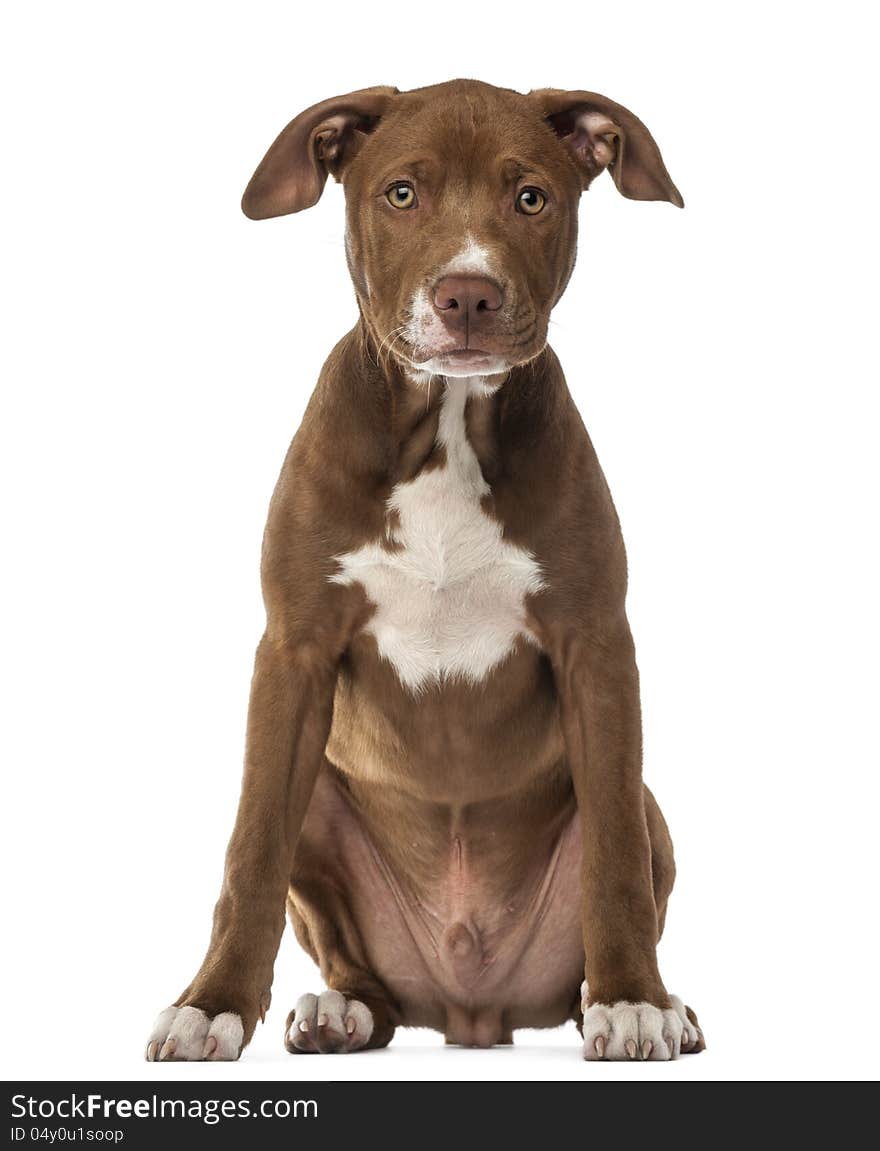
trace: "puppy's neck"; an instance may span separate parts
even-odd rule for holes
[[[332,357],[340,367],[333,390],[346,415],[346,423],[353,421],[363,453],[362,464],[392,483],[411,479],[426,466],[434,466],[443,456],[437,449],[441,413],[447,401],[459,407],[469,441],[489,484],[500,468],[508,446],[520,445],[524,435],[530,443],[564,393],[558,388],[558,366],[548,346],[534,360],[511,369],[504,377],[449,377],[421,373],[389,355],[378,355],[376,344],[362,315],[356,328],[346,337]]]
[[[467,444],[476,457],[485,478],[489,480],[495,468],[499,454],[498,433],[501,398],[497,390],[487,389],[482,377],[448,377],[436,375],[422,383],[410,384],[401,394],[396,394],[392,412],[392,434],[397,447],[396,482],[405,482],[424,469],[447,464],[450,444]]]

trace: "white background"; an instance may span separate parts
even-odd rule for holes
[[[876,876],[878,851],[876,465],[877,100],[869,5],[796,3],[381,5],[351,4],[87,3],[6,6],[2,36],[3,167],[2,640],[4,925],[2,1074],[11,1078],[523,1078],[580,1079],[862,1078],[878,1073]],[[368,84],[421,85],[462,75],[514,87],[594,88],[631,107],[653,130],[688,208],[624,201],[604,176],[584,199],[579,266],[551,333],[615,494],[631,557],[630,609],[643,678],[647,776],[671,824],[680,871],[660,955],[666,982],[699,1010],[710,1050],[672,1065],[585,1065],[574,1029],[521,1035],[514,1050],[462,1052],[427,1032],[400,1033],[389,1051],[341,1059],[289,1057],[280,1044],[285,1014],[298,995],[320,984],[289,934],[277,962],[273,1011],[239,1065],[145,1065],[141,1053],[154,1015],[182,990],[202,958],[237,797],[251,662],[263,619],[258,577],[260,535],[273,482],[325,354],[356,317],[344,266],[342,191],[333,185],[311,213],[256,225],[237,206],[252,169],[283,124],[309,103]]]

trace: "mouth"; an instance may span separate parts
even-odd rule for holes
[[[436,353],[418,365],[423,370],[434,374],[450,376],[489,375],[507,371],[508,361],[497,354],[476,348],[457,348]]]

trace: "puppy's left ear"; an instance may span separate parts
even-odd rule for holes
[[[681,208],[685,204],[667,171],[657,144],[644,124],[629,110],[598,93],[546,89],[529,92],[529,97],[536,101],[543,115],[565,146],[569,148],[582,175],[584,189],[607,167],[620,193],[629,198],[639,200],[665,200]]]
[[[326,100],[305,110],[285,127],[271,146],[251,178],[242,200],[242,209],[249,218],[258,220],[297,212],[317,204],[329,173],[339,178],[343,168],[355,155],[365,139],[377,126],[390,101],[399,91],[392,87],[374,87]]]

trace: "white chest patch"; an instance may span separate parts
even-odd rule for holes
[[[481,501],[490,491],[465,432],[465,406],[469,393],[482,390],[483,380],[461,378],[448,381],[440,413],[437,441],[446,449],[446,463],[394,488],[388,501],[388,513],[396,513],[397,524],[389,534],[391,548],[375,542],[337,557],[341,570],[330,579],[344,585],[361,584],[376,609],[366,628],[376,639],[380,655],[393,665],[402,684],[413,692],[451,678],[477,683],[510,654],[518,635],[531,639],[525,623],[524,598],[545,586],[533,554],[504,540],[501,525],[482,510]]]

